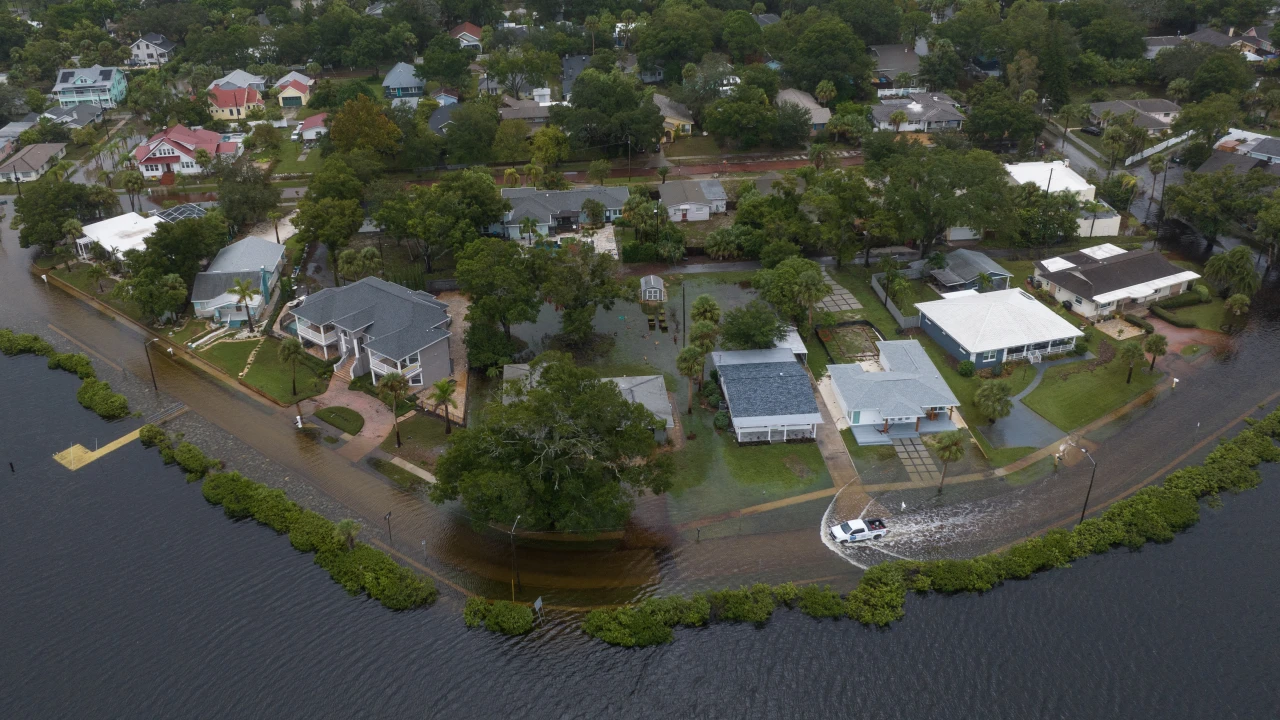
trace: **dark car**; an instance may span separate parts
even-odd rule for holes
[[[1093,136],[1101,136],[1103,132],[1102,128],[1095,126],[1088,126],[1081,128],[1081,132]]]

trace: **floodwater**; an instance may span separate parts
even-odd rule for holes
[[[1265,467],[1263,486],[1203,512],[1203,522],[1170,544],[1080,560],[1074,567],[1003,586],[984,596],[908,598],[906,619],[885,631],[779,610],[765,628],[731,624],[677,631],[673,645],[634,651],[609,647],[581,635],[574,617],[555,612],[529,637],[510,639],[463,627],[457,594],[447,592],[434,607],[400,614],[347,594],[285,539],[252,522],[231,522],[153,452],[133,443],[73,474],[49,459],[70,438],[109,438],[136,425],[137,420],[109,425],[74,403],[75,376],[47,369],[40,357],[0,358],[0,406],[6,408],[4,457],[18,472],[0,476],[0,520],[7,542],[0,559],[0,619],[7,640],[0,661],[0,716],[10,718],[327,718],[331,717],[526,718],[796,718],[858,714],[886,718],[1272,718],[1280,714],[1275,648],[1280,639],[1280,603],[1275,592],[1280,538],[1273,530],[1273,509],[1280,501],[1280,466]]]

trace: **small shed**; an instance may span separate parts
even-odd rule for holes
[[[640,298],[642,302],[665,302],[667,299],[667,292],[665,288],[665,283],[662,278],[656,275],[649,275],[643,277],[640,282]]]

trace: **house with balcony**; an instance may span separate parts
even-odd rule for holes
[[[133,155],[144,177],[151,179],[161,177],[167,173],[185,174],[189,175],[203,172],[195,156],[198,150],[205,150],[213,160],[219,157],[234,159],[243,151],[240,143],[228,140],[222,134],[202,129],[190,129],[182,125],[176,125],[155,134],[151,138],[134,149]]]
[[[224,323],[231,327],[240,327],[251,314],[256,322],[262,318],[270,304],[270,299],[278,282],[284,259],[285,246],[260,237],[250,236],[221,249],[206,270],[197,274],[192,286],[192,300],[195,317],[211,318],[216,323]],[[247,302],[242,302],[232,291],[240,281],[249,281],[259,293]]]
[[[828,367],[838,406],[859,445],[890,445],[894,439],[918,437],[922,434],[943,432],[956,429],[951,416],[960,403],[920,343],[916,340],[878,341],[879,363],[832,364]]]
[[[1174,265],[1159,252],[1143,249],[1126,251],[1112,244],[1104,244],[1035,262],[1034,281],[1038,287],[1047,288],[1059,302],[1070,305],[1072,311],[1092,320],[1115,313],[1131,313],[1156,301],[1186,292],[1200,275]]]
[[[317,348],[324,358],[342,357],[335,369],[335,378],[348,379],[367,374],[375,385],[381,377],[391,373],[402,374],[413,388],[420,388],[452,375],[450,319],[447,306],[428,293],[416,291],[373,277],[367,277],[355,283],[336,288],[327,288],[308,296],[289,310],[296,320],[295,332],[305,346]]]
[[[1044,357],[1069,351],[1083,334],[1081,330],[1023,290],[1015,288],[983,293],[967,290],[944,294],[943,299],[915,304],[920,316],[920,328],[959,361],[971,361],[979,369],[991,367],[1004,362],[1025,358],[1033,364],[1041,362]]]
[[[157,33],[147,33],[133,43],[130,47],[131,55],[129,64],[136,66],[162,65],[170,60],[177,46],[174,42]]]
[[[88,68],[67,68],[58,70],[57,81],[53,87],[52,94],[63,108],[80,104],[92,103],[108,109],[114,108],[123,102],[127,93],[127,79],[119,67],[103,67],[96,64]]]

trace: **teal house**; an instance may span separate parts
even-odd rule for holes
[[[123,102],[127,92],[127,80],[120,68],[95,65],[88,68],[59,69],[52,92],[63,108],[90,103],[95,104],[106,109],[115,108]]]

